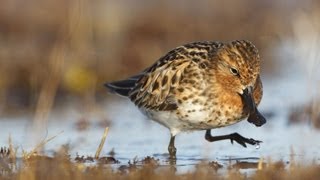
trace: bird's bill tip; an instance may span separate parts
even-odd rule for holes
[[[259,127],[265,124],[266,122],[266,120],[256,108],[256,112],[255,110],[254,112],[249,114],[249,116],[247,120],[248,120],[248,122],[252,123],[258,127]]]
[[[250,86],[243,90],[243,92],[242,97],[244,101],[245,105],[248,109],[249,113],[248,122],[252,123],[258,127],[259,127],[266,123],[266,120],[261,114],[258,110],[254,101],[253,94],[252,96],[253,90],[252,86]]]

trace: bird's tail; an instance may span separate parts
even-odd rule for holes
[[[141,75],[138,75],[134,76],[124,80],[116,81],[104,84],[107,89],[112,93],[114,93],[122,96],[127,97],[129,96],[129,92],[135,87],[137,81],[140,79]]]

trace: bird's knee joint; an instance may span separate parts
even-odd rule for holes
[[[206,132],[205,135],[205,139],[210,142],[211,142],[211,138],[212,138],[211,134],[208,132]]]
[[[210,135],[206,134],[205,135],[205,139],[208,141],[210,141],[211,137]]]

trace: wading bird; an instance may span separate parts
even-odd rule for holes
[[[112,92],[127,97],[149,118],[161,124],[169,129],[171,133],[171,137],[168,148],[169,153],[171,158],[176,159],[176,149],[174,145],[175,137],[180,132],[199,130],[206,130],[205,139],[211,142],[229,139],[232,143],[235,141],[246,148],[246,144],[257,145],[262,141],[246,138],[237,133],[219,136],[211,136],[211,129],[228,126],[236,123],[246,118],[249,122],[261,127],[267,121],[259,112],[256,106],[260,103],[262,96],[262,83],[260,77],[260,59],[257,48],[250,42],[246,40],[238,40],[225,43],[212,41],[208,41],[191,43],[180,46],[172,50],[158,60],[151,66],[139,74],[123,80],[107,83],[104,85]]]

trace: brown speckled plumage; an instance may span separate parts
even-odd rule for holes
[[[250,42],[245,40],[238,40],[227,43],[208,41],[191,43],[173,49],[140,74],[132,77],[126,80],[109,83],[105,85],[112,91],[124,96],[128,97],[151,119],[156,121],[169,128],[173,137],[181,131],[200,130],[208,130],[233,124],[249,116],[248,121],[260,126],[266,122],[261,118],[256,106],[260,103],[262,96],[262,84],[260,78],[260,59],[257,48]]]

